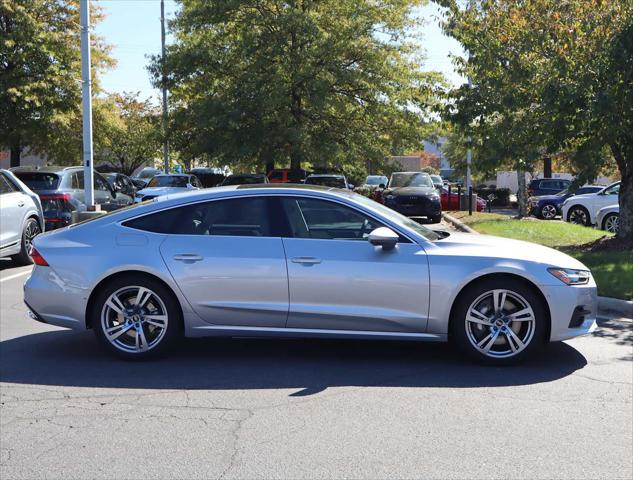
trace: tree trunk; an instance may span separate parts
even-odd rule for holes
[[[633,148],[629,148],[626,152],[620,145],[612,144],[611,149],[615,159],[618,165],[621,176],[621,185],[619,193],[619,204],[620,208],[619,217],[619,229],[618,236],[633,243]]]
[[[22,147],[21,147],[18,142],[17,144],[11,145],[10,148],[10,167],[19,167],[20,165],[20,161],[21,157]]]
[[[527,192],[525,176],[525,172],[521,168],[517,168],[518,192],[517,191],[518,207],[518,218],[522,218],[527,216]]]

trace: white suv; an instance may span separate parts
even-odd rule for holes
[[[573,196],[564,201],[561,207],[563,220],[573,223],[589,226],[596,223],[597,212],[604,207],[618,202],[618,197],[620,186],[620,181],[606,187],[602,190],[596,193],[586,194]]]

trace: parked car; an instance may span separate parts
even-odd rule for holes
[[[192,190],[202,189],[202,185],[195,175],[187,174],[160,174],[154,176],[148,183],[146,187],[136,193],[134,200],[135,203],[151,200],[157,197]]]
[[[305,179],[305,184],[314,185],[318,185],[337,188],[346,189],[352,189],[355,187],[351,184],[349,184],[345,176],[338,174],[311,174]]]
[[[437,223],[441,221],[441,213],[442,209],[440,196],[434,186],[429,174],[422,172],[396,172],[391,175],[387,188],[383,193],[383,197],[384,205],[407,216],[427,217],[433,223]]]
[[[560,179],[542,178],[544,179],[536,179],[531,181],[528,187],[528,195],[531,196],[554,195],[570,187],[571,182],[570,180]]]
[[[441,176],[439,175],[430,175],[432,181],[435,188],[439,190],[443,187],[444,183],[444,182]]]
[[[230,175],[221,183],[221,186],[237,185],[246,184],[260,184],[269,183],[268,177],[264,174],[236,174]]]
[[[596,193],[592,193],[572,196],[564,201],[561,206],[562,216],[563,220],[573,223],[589,226],[595,224],[597,212],[603,207],[617,203],[620,187],[620,182],[616,182],[604,188]]]
[[[134,198],[135,194],[138,189],[133,182],[131,178],[126,175],[119,173],[101,173],[115,191]]]
[[[580,195],[588,193],[597,193],[605,187],[603,186],[582,186],[572,193],[568,188],[554,195],[547,195],[528,198],[528,209],[530,214],[542,219],[551,220],[561,215],[561,205],[566,199],[574,195]]]
[[[274,169],[269,172],[268,176],[270,183],[303,183],[307,176],[307,172],[304,170],[278,169]]]
[[[32,241],[36,236],[44,230],[44,215],[39,197],[8,170],[0,169],[0,257],[12,257],[14,262],[23,265],[33,263],[29,254]]]
[[[596,219],[596,225],[601,229],[611,233],[618,233],[619,229],[619,204],[614,204],[602,208],[597,212]]]
[[[370,175],[366,177],[366,178],[363,186],[379,188],[385,188],[388,183],[388,177],[381,175]]]
[[[450,197],[447,188],[443,187],[440,190],[441,204],[442,210],[460,210],[459,199],[458,195],[455,191],[451,191]],[[477,195],[474,207],[477,211],[485,211],[487,204],[485,200],[478,196]]]
[[[84,187],[84,168],[80,166],[69,167],[49,166],[40,168],[20,167],[12,169],[13,173],[33,191],[39,195],[44,213],[45,227],[47,231],[66,226],[71,223],[72,212],[76,210],[81,211],[86,210]],[[93,181],[94,202],[107,212],[129,205],[133,203],[133,197],[115,191],[101,174],[95,171]]]
[[[147,184],[154,176],[162,173],[162,171],[153,167],[144,167],[138,174],[132,177],[133,181],[135,181],[137,188],[144,188]]]
[[[587,267],[572,257],[550,248],[515,240],[462,233],[439,234],[390,209],[351,191],[313,187],[240,186],[198,191],[122,210],[35,239],[32,253],[36,265],[24,288],[24,298],[34,319],[80,331],[93,328],[98,340],[111,352],[126,358],[144,358],[165,352],[178,336],[282,336],[446,341],[450,338],[471,357],[494,364],[512,363],[537,353],[540,345],[589,333],[596,328],[597,288]],[[117,249],[117,255],[90,254]]]
[[[196,176],[203,186],[205,188],[209,188],[218,186],[225,180],[226,176],[221,168],[217,168],[211,167],[207,168],[201,167],[192,168],[188,173]]]

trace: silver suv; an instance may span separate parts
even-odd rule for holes
[[[1,169],[0,174],[0,226],[0,257],[11,256],[16,263],[25,264],[32,263],[29,253],[32,240],[44,230],[43,212],[39,197],[9,171]]]

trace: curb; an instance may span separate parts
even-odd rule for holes
[[[633,319],[633,301],[629,301],[607,297],[598,297],[598,312],[601,314],[609,313],[621,315],[625,318]]]
[[[447,221],[452,224],[455,228],[463,232],[474,234],[478,234],[480,233],[469,227],[459,220],[448,214],[442,211],[442,217]]]
[[[621,315],[626,318],[633,319],[633,301],[629,301],[608,297],[598,297],[598,308],[599,314],[616,314]],[[480,233],[469,227],[459,220],[443,211],[442,216],[445,220],[453,225],[457,229],[463,232],[478,234]]]

